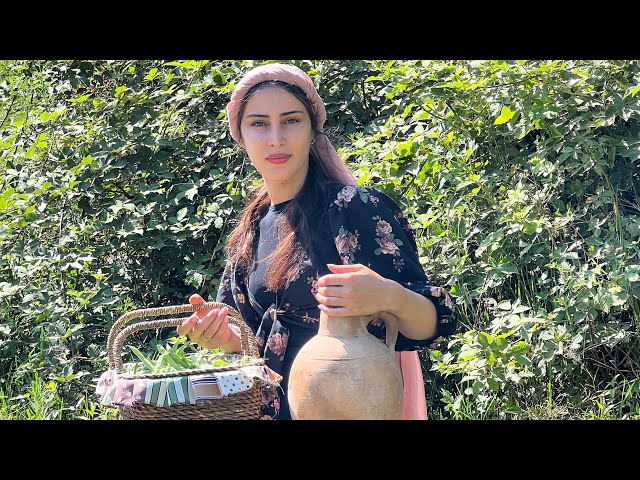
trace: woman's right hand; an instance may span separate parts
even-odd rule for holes
[[[224,351],[228,353],[240,351],[240,337],[233,329],[229,328],[228,314],[229,310],[226,306],[221,308],[202,309],[196,311],[181,324],[177,328],[177,335],[188,335],[192,341],[205,348],[214,349],[219,347]],[[189,299],[189,303],[193,305],[204,303],[204,299],[199,294],[193,294]]]

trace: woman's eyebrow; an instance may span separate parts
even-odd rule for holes
[[[253,114],[247,114],[246,117],[270,118],[269,117],[269,115],[265,114],[251,113]],[[298,113],[302,114],[304,112],[300,110],[291,110],[293,111],[289,111],[281,113],[280,116],[286,116],[292,114]]]
[[[280,116],[284,116],[292,114],[298,113],[302,114],[304,112],[300,110],[293,110],[291,111],[285,112],[280,115]]]

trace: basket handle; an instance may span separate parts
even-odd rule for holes
[[[207,302],[193,305],[189,304],[134,310],[123,315],[117,319],[112,326],[107,341],[107,350],[110,369],[115,369],[117,373],[122,373],[123,369],[122,354],[122,347],[125,339],[134,332],[145,329],[155,329],[179,325],[186,319],[179,317],[139,322],[125,327],[132,319],[197,311],[203,309],[227,307],[229,311],[227,315],[230,323],[240,327],[240,340],[241,350],[243,354],[259,358],[260,354],[254,333],[242,318],[239,312],[227,304],[219,302]]]

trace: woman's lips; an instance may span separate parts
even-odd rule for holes
[[[277,164],[281,164],[286,162],[291,156],[292,155],[284,154],[279,154],[277,155],[271,155],[267,157],[267,160],[272,163]]]

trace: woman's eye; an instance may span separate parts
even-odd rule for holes
[[[252,123],[251,122],[251,126],[262,126],[266,125],[265,122],[261,121],[256,121]]]
[[[288,124],[297,123],[300,121],[296,118],[290,118],[284,121],[286,122],[283,123]]]

